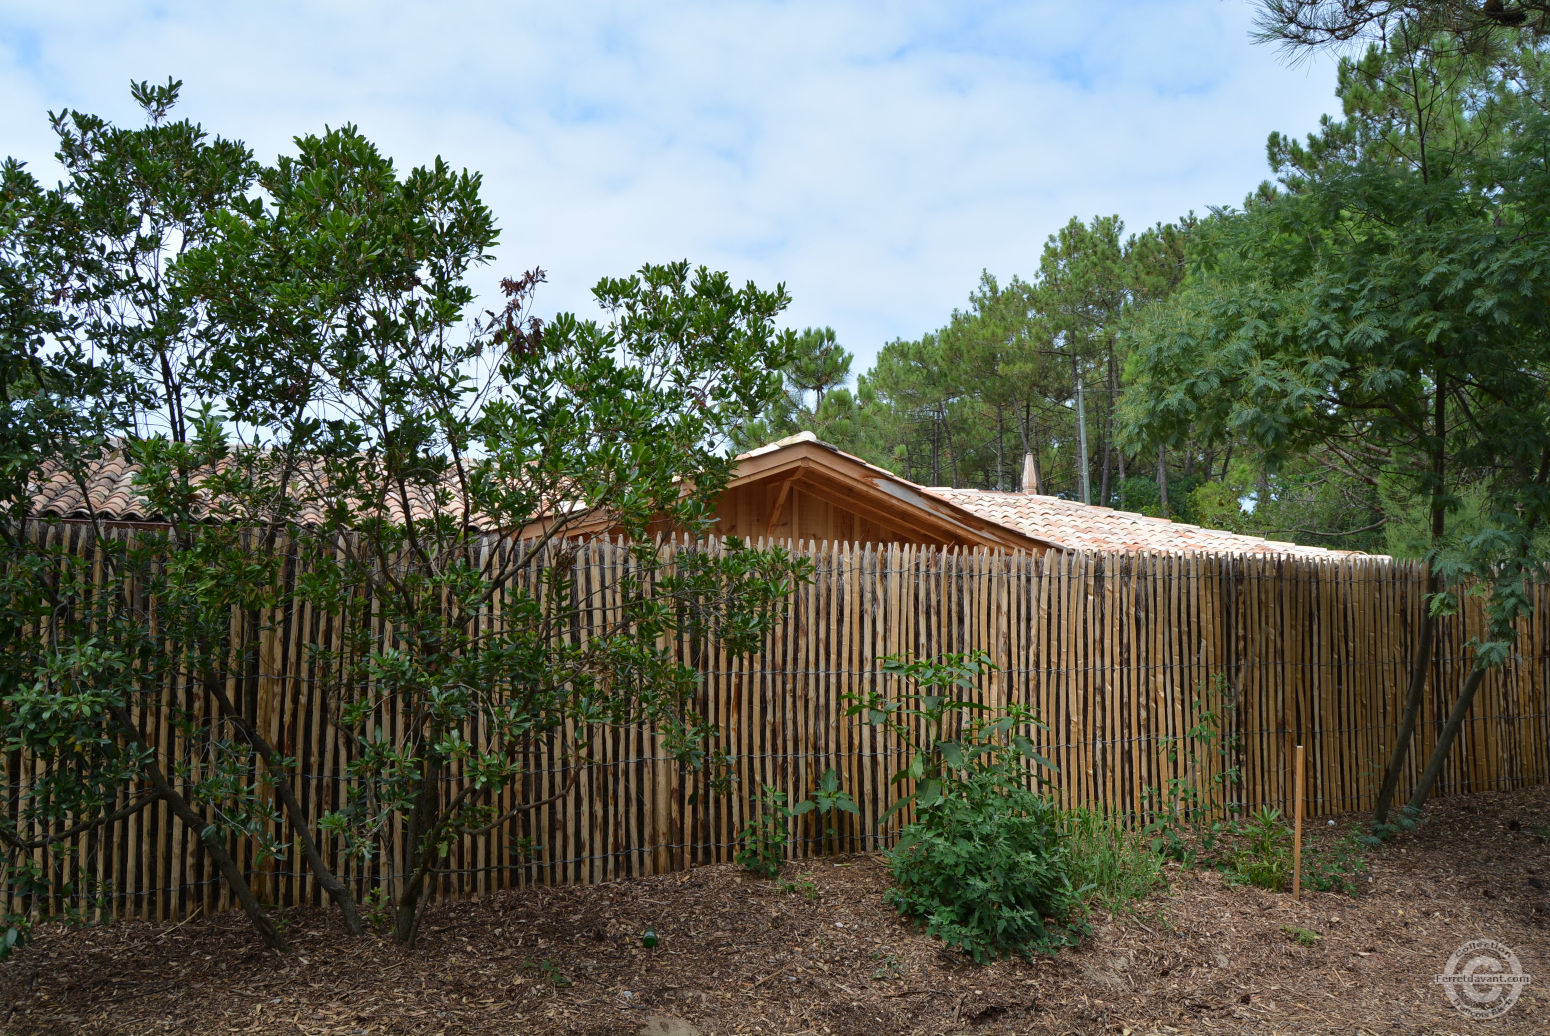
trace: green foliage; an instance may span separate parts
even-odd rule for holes
[[[899,797],[880,819],[880,823],[911,806],[919,813],[940,803],[951,790],[951,782],[961,774],[994,771],[1015,782],[1026,776],[1044,783],[1048,780],[1028,767],[1037,766],[1057,773],[1059,768],[1038,752],[1027,732],[1046,727],[1027,707],[1014,703],[998,716],[987,716],[990,707],[965,695],[996,668],[983,651],[921,659],[892,656],[882,659],[881,672],[907,681],[913,690],[896,700],[874,690],[863,694],[847,693],[846,717],[860,716],[868,724],[894,735],[905,748],[906,763],[891,776],[891,784],[903,786]]]
[[[812,814],[824,822],[825,845],[832,849],[838,834],[832,820],[837,812],[859,814],[859,808],[851,795],[842,788],[838,771],[831,767],[821,777],[812,797],[789,805],[786,792],[765,784],[749,804],[753,815],[738,836],[743,847],[735,856],[736,862],[752,873],[772,879],[779,874],[791,836],[791,820],[796,817]]]
[[[1191,867],[1203,857],[1214,860],[1225,839],[1235,833],[1238,808],[1234,793],[1242,773],[1236,762],[1239,739],[1223,732],[1236,706],[1230,685],[1221,675],[1197,688],[1191,707],[1196,720],[1182,738],[1165,738],[1160,742],[1177,772],[1161,787],[1150,787],[1144,792],[1151,811],[1143,832],[1149,837],[1152,850]]]
[[[1046,799],[1010,781],[1000,772],[980,770],[953,777],[948,794],[922,812],[921,818],[907,827],[889,856],[889,867],[896,886],[887,893],[888,902],[903,914],[921,921],[927,931],[982,963],[1006,955],[1030,956],[1034,952],[1052,952],[1076,941],[1076,924],[1069,919],[1081,902],[1080,891],[1071,885],[1067,847],[1063,844],[1057,811]]]
[[[1435,34],[1435,46],[1445,51],[1488,52],[1516,38],[1536,39],[1550,34],[1550,12],[1543,3],[1494,0],[1360,0],[1259,0],[1256,34],[1260,41],[1296,48],[1349,50],[1353,41],[1382,41],[1407,33]]]
[[[1133,910],[1156,889],[1165,884],[1162,854],[1152,849],[1146,836],[1127,826],[1120,817],[1085,808],[1076,808],[1061,812],[1060,825],[1067,852],[1069,878],[1072,886],[1084,890],[1085,902],[1116,914]]]
[[[781,880],[777,883],[777,887],[781,892],[791,894],[800,894],[810,902],[815,902],[818,898],[818,888],[811,875],[803,873],[798,875],[796,880]]]
[[[1302,884],[1304,888],[1320,891],[1337,892],[1355,896],[1364,891],[1363,879],[1369,874],[1366,856],[1368,846],[1361,828],[1353,825],[1337,838],[1305,842],[1302,855]]]
[[[0,920],[5,924],[0,929],[0,961],[7,959],[12,953],[26,944],[30,930],[26,919],[8,915]]]
[[[826,846],[832,851],[838,836],[838,830],[834,822],[836,814],[841,812],[859,816],[859,808],[855,800],[841,785],[840,774],[831,766],[822,775],[811,797],[795,804],[790,811],[796,816],[814,813],[823,823],[823,832]]]
[[[870,955],[871,960],[878,963],[878,967],[874,969],[870,976],[873,981],[891,981],[903,978],[907,970],[906,966],[895,954],[876,949]]]
[[[1316,931],[1294,926],[1283,926],[1282,930],[1292,937],[1300,946],[1311,947],[1321,941],[1322,936]]]
[[[546,958],[536,962],[528,962],[523,966],[527,969],[537,971],[541,980],[546,982],[556,989],[563,989],[571,987],[574,983],[568,978],[552,960]]]
[[[725,773],[713,727],[691,709],[695,672],[673,654],[678,639],[740,653],[758,644],[807,566],[783,550],[695,549],[713,530],[712,502],[731,471],[723,446],[740,421],[774,392],[795,341],[773,325],[789,298],[683,262],[647,266],[594,287],[603,321],[530,317],[541,270],[503,282],[504,302],[476,318],[469,273],[489,259],[498,236],[477,176],[437,162],[402,172],[351,126],[296,139],[294,152],[263,166],[241,146],[167,117],[179,86],[134,88],[149,125],[128,131],[75,111],[55,117],[66,183],[44,191],[13,160],[0,175],[0,373],[18,434],[0,438],[0,550],[0,739],[43,760],[43,777],[22,796],[31,830],[57,830],[161,802],[196,832],[268,942],[282,942],[226,848],[261,861],[294,850],[357,928],[356,902],[317,849],[325,834],[358,858],[390,853],[406,863],[389,890],[397,938],[413,943],[422,907],[452,843],[511,819],[502,792],[524,778],[536,743],[566,729],[571,762],[586,760],[591,735],[610,724],[650,724],[684,763]],[[252,632],[311,608],[329,642],[308,633],[299,645],[352,748],[338,806],[313,828],[291,786],[296,766],[246,718],[262,669]],[[166,523],[126,541],[93,522],[97,569],[52,547],[24,512],[42,475],[81,480],[106,456],[134,462],[141,509]],[[576,585],[577,535],[628,537],[607,585]],[[0,874],[70,841],[0,827]],[[605,627],[577,633],[597,599],[618,602]],[[133,781],[154,789],[124,805]],[[16,635],[47,622],[49,638]],[[692,544],[670,553],[667,536]]]
[[[913,341],[896,340],[882,347],[873,370],[859,379],[866,420],[882,432],[839,444],[923,484],[1018,490],[1025,455],[1032,456],[1041,492],[1080,499],[1084,480],[1090,481],[1089,500],[1131,506],[1124,484],[1126,457],[1116,434],[1114,402],[1120,394],[1126,342],[1122,326],[1128,309],[1170,294],[1181,277],[1184,240],[1190,220],[1125,237],[1123,223],[1115,216],[1071,220],[1046,241],[1036,278],[1000,281],[986,270],[970,295],[968,309],[954,311],[946,325]],[[1089,454],[1080,456],[1078,426],[1085,419]]]
[[[1283,891],[1289,888],[1292,871],[1292,830],[1283,820],[1279,808],[1261,807],[1252,812],[1242,827],[1240,837],[1231,854],[1232,874],[1245,882],[1272,891]]]
[[[888,857],[895,884],[887,900],[904,915],[920,920],[928,931],[982,963],[1002,955],[1052,951],[1075,940],[1076,922],[1069,920],[1082,892],[1072,887],[1058,814],[1052,804],[1028,786],[1036,781],[1035,766],[1054,769],[1023,732],[1042,725],[1026,710],[1015,706],[998,716],[965,694],[994,669],[987,656],[980,652],[927,659],[885,658],[883,672],[906,680],[912,690],[895,700],[876,692],[850,696],[847,713],[894,735],[905,748],[906,761],[892,779],[905,787],[882,819],[908,808],[915,814]]]
[[[786,792],[765,784],[750,803],[754,813],[738,835],[743,848],[735,855],[736,862],[749,872],[765,878],[776,878],[781,871],[790,837],[790,821],[795,811],[788,806]]]
[[[385,929],[391,917],[391,912],[386,890],[379,885],[372,888],[362,900],[362,916],[369,925],[376,929]]]
[[[230,651],[231,624],[271,604],[273,579],[283,561],[245,530],[209,522],[223,496],[248,483],[258,451],[232,447],[224,408],[203,392],[213,365],[199,301],[178,278],[179,259],[219,238],[221,214],[239,206],[256,182],[258,167],[244,147],[168,117],[180,84],[132,87],[148,125],[124,130],[83,112],[63,112],[51,118],[67,179],[45,191],[11,159],[0,176],[0,302],[7,314],[0,342],[8,432],[0,441],[0,615],[0,735],[6,751],[26,750],[43,764],[38,779],[18,794],[25,831],[0,820],[0,878],[14,884],[30,851],[50,859],[36,876],[38,903],[74,891],[69,845],[75,836],[159,802],[199,837],[271,946],[281,942],[224,849],[228,837],[245,839],[258,860],[278,855],[271,793],[285,766],[277,753],[262,749],[226,689],[246,687],[258,659]],[[137,465],[145,512],[165,518],[167,528],[127,542],[93,523],[91,562],[50,545],[27,513],[33,484],[47,476],[79,482],[109,452]],[[183,753],[155,741],[169,726],[185,741]],[[196,487],[194,472],[218,468],[206,487]],[[181,683],[187,698],[166,696]],[[129,794],[132,779],[148,790]]]
[[[752,449],[799,431],[812,431],[823,441],[838,443],[854,437],[856,398],[843,387],[849,379],[853,356],[838,343],[833,328],[806,328],[795,338],[789,359],[781,369],[781,390],[773,393],[761,411],[733,431],[732,441],[739,450]]]
[[[1390,514],[1421,511],[1425,543],[1405,542],[1407,554],[1427,556],[1447,579],[1475,578],[1490,589],[1490,631],[1476,657],[1482,666],[1497,665],[1527,604],[1518,588],[1525,570],[1539,560],[1549,505],[1550,402],[1541,389],[1550,366],[1545,300],[1550,297],[1550,236],[1545,229],[1547,175],[1542,158],[1550,77],[1534,41],[1487,54],[1443,47],[1406,22],[1386,44],[1342,60],[1338,77],[1344,118],[1327,120],[1305,143],[1274,133],[1267,144],[1278,185],[1268,185],[1239,212],[1221,211],[1198,230],[1202,253],[1183,289],[1136,324],[1124,421],[1135,443],[1171,443],[1186,435],[1242,436],[1260,450],[1271,473],[1300,459],[1324,464],[1378,491],[1367,498]],[[1451,523],[1471,486],[1477,498],[1476,520]]]

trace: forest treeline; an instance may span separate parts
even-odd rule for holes
[[[1301,543],[1419,558],[1477,532],[1526,485],[1543,481],[1533,457],[1508,458],[1500,443],[1538,443],[1544,380],[1546,225],[1533,183],[1544,174],[1550,78],[1537,32],[1468,37],[1408,20],[1339,66],[1336,114],[1303,141],[1272,132],[1266,145],[1272,176],[1240,202],[1132,232],[1116,214],[1073,219],[1048,237],[1032,269],[1003,279],[987,271],[940,328],[882,346],[870,371],[852,372],[853,358],[830,328],[807,330],[785,375],[785,393],[740,430],[737,445],[747,448],[802,429],[921,484],[1019,490],[1027,466],[1042,493]]]

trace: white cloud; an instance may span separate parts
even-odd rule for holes
[[[1287,68],[1275,51],[1248,42],[1252,5],[1245,0],[955,5],[841,3],[635,4],[386,3],[156,4],[44,4],[0,14],[0,128],[8,150],[47,177],[52,143],[43,111],[70,106],[131,122],[130,79],[185,79],[183,111],[215,132],[244,139],[265,160],[287,148],[293,135],[353,121],[405,168],[436,156],[484,172],[487,198],[504,228],[498,263],[479,283],[491,290],[500,275],[542,264],[551,274],[540,307],[586,309],[590,284],[648,261],[685,257],[767,285],[783,280],[794,296],[790,324],[832,324],[865,366],[882,342],[934,329],[966,298],[983,266],[1004,277],[1033,272],[1044,238],[1071,217],[1118,212],[1132,229],[1241,198],[1264,176],[1263,139],[1272,128],[1305,133],[1334,102],[1328,63]]]

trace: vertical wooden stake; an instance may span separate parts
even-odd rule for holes
[[[1302,835],[1304,806],[1304,747],[1300,744],[1295,747],[1294,806],[1293,887],[1294,900],[1300,900]]]

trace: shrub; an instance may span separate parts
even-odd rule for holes
[[[906,789],[882,819],[913,807],[916,820],[905,827],[888,861],[897,886],[886,897],[901,913],[924,923],[928,931],[982,963],[1006,954],[1028,956],[1035,951],[1049,952],[1074,941],[1075,925],[1067,920],[1081,903],[1067,873],[1068,862],[1056,808],[1027,785],[1045,781],[1036,768],[1055,769],[1022,731],[1043,726],[1028,710],[1014,705],[998,716],[985,716],[988,707],[964,695],[994,668],[986,655],[979,652],[930,660],[884,659],[883,672],[904,678],[914,691],[893,701],[876,692],[852,697],[848,713],[892,734],[905,746],[907,762],[892,778]]]
[[[1000,772],[979,772],[953,781],[947,795],[906,829],[890,857],[890,869],[897,886],[887,894],[888,902],[902,913],[922,921],[928,931],[982,963],[1003,955],[1052,951],[1075,942],[1073,928],[1064,922],[1080,902],[1068,875],[1068,854],[1062,842],[1058,813],[1048,801],[1028,789],[1010,784]]]

